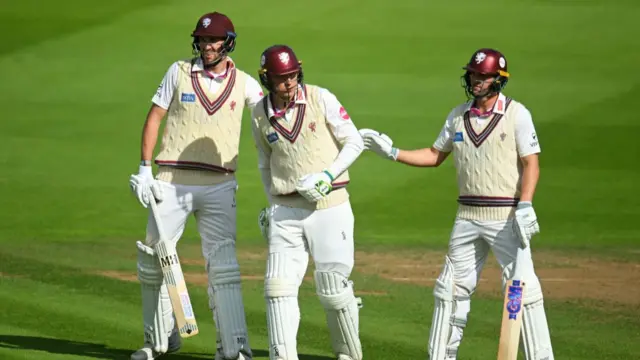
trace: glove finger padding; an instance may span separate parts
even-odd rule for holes
[[[388,135],[381,133],[380,134],[378,137],[385,142],[388,143],[389,146],[391,146],[393,145],[393,141],[392,140]]]
[[[150,187],[151,192],[154,198],[159,202],[163,200],[164,198],[163,189],[161,185],[157,181],[153,181],[153,182]]]
[[[377,142],[381,140],[387,143],[391,146],[393,143],[392,139],[387,135],[373,130],[367,129],[362,129],[364,130],[360,130],[360,133],[363,138],[363,141],[371,143],[372,142]]]
[[[514,220],[513,225],[513,230],[520,241],[522,247],[525,248],[529,246],[529,238],[527,235],[525,230],[518,224],[517,220]]]
[[[361,136],[362,137],[364,138],[370,135],[374,134],[378,134],[378,132],[372,129],[364,128],[365,129],[360,129],[359,132]]]
[[[367,149],[371,149],[373,147],[371,146],[375,146],[376,143],[374,139],[370,137],[365,137],[363,141],[364,144]]]
[[[129,183],[131,190],[137,198],[140,203],[146,208],[149,200],[148,193],[150,190],[149,185],[144,178],[138,175],[131,175]]]
[[[516,209],[514,224],[514,229],[520,238],[521,242],[524,247],[529,246],[530,241],[533,235],[537,234],[539,231],[539,227],[536,216],[535,212],[531,206]]]
[[[309,179],[311,175],[309,173],[308,175],[302,176],[298,181],[296,188],[299,189],[303,189],[307,187],[309,187],[306,183],[308,179]]]
[[[136,187],[136,195],[139,201],[143,207],[147,208],[149,204],[149,195],[148,197],[149,190],[148,185],[144,184],[141,184]]]
[[[322,199],[323,197],[318,191],[317,189],[313,188],[311,189],[299,189],[298,192],[306,199],[311,202],[316,202]]]

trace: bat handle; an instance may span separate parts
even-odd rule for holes
[[[525,258],[525,250],[526,248],[519,247],[517,251],[516,257],[514,265],[513,276],[513,278],[520,279],[521,279],[521,275],[522,263],[524,262]]]
[[[149,189],[148,195],[150,208],[150,211],[154,219],[158,233],[159,238],[159,242],[167,241],[164,231],[158,208],[155,197]]]

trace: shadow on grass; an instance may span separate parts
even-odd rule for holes
[[[92,343],[69,340],[27,336],[22,336],[0,335],[0,348],[44,351],[55,354],[77,355],[99,359],[129,359],[130,354],[136,350],[111,348],[104,345]],[[212,359],[214,354],[202,353],[177,353],[166,355],[166,359],[181,360],[191,360]],[[300,355],[300,360],[334,360],[330,357],[314,355]],[[268,357],[268,351],[258,349],[254,349],[252,354],[256,357]]]

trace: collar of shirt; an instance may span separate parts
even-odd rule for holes
[[[467,103],[464,113],[469,112],[477,117],[486,117],[490,116],[495,113],[495,114],[499,114],[504,115],[506,108],[506,97],[504,94],[500,93],[497,100],[494,105],[493,109],[484,113],[483,113],[478,109],[473,107],[474,101],[473,99]]]
[[[285,118],[285,115],[290,111],[292,111],[295,105],[302,104],[307,104],[306,97],[306,90],[303,86],[299,85],[298,87],[297,96],[296,100],[289,103],[285,109],[281,110],[276,110],[271,100],[271,93],[267,98],[267,105],[268,105],[267,109],[269,118]]]
[[[210,78],[217,81],[222,82],[228,75],[230,70],[235,67],[235,64],[231,58],[227,56],[227,66],[222,74],[218,74],[208,71],[204,68],[203,63],[201,58],[197,58],[191,69],[192,72],[196,72],[201,71],[205,75]]]

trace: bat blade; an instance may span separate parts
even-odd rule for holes
[[[156,223],[159,236],[159,241],[155,246],[155,250],[158,257],[178,328],[179,333],[182,338],[190,337],[198,334],[198,327],[181,266],[175,245],[167,242],[158,210],[153,194],[149,191],[150,204],[151,212]]]
[[[181,337],[185,338],[193,336],[198,334],[198,327],[188,291],[177,253],[175,248],[161,240],[156,246],[156,248],[165,280],[169,296],[171,301],[179,332]]]
[[[509,280],[506,285],[505,292],[499,346],[497,360],[517,360],[520,337],[520,333],[522,324],[523,308],[523,297],[525,289],[525,283],[518,278]]]

